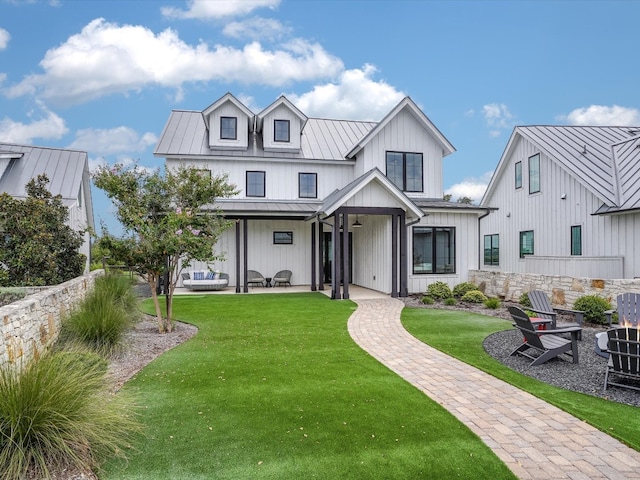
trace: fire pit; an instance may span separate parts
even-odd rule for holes
[[[640,391],[640,326],[632,327],[626,326],[622,326],[617,328],[613,328],[607,331],[609,359],[605,375],[604,386],[604,391],[610,385],[622,387]],[[610,380],[610,375],[626,378],[629,382],[621,383]]]

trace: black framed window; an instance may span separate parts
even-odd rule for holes
[[[290,142],[290,120],[277,120],[277,118],[274,122],[274,142]]]
[[[455,227],[429,227],[419,226],[413,228],[413,274],[436,274],[455,273]]]
[[[299,180],[299,198],[317,198],[317,173],[302,173],[302,172],[298,174]]]
[[[540,192],[540,154],[537,154],[529,157],[529,194]]]
[[[420,153],[396,152],[386,152],[386,175],[400,190],[408,192],[423,192],[423,155]]]
[[[246,171],[246,197],[265,197],[265,171]]]
[[[522,162],[519,162],[515,163],[515,189],[521,189],[522,187]]]
[[[520,240],[520,244],[519,248],[520,258],[524,258],[525,255],[534,255],[534,231],[521,231],[519,236]]]
[[[571,255],[580,256],[582,255],[582,227],[579,225],[575,226],[571,226]]]
[[[499,265],[499,234],[493,234],[489,235],[484,235],[484,265]]]
[[[273,231],[273,244],[293,244],[293,231]]]
[[[237,117],[221,117],[220,126],[220,138],[224,139],[237,140]]]

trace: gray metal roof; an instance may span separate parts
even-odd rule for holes
[[[595,213],[609,213],[613,211],[640,209],[640,127],[588,126],[543,126],[519,126],[515,128],[482,202],[487,198],[495,181],[502,174],[511,151],[516,145],[518,136],[525,138],[537,146],[544,153],[580,182],[588,190],[603,201],[603,206]]]
[[[216,157],[242,156],[247,157],[276,158],[296,158],[314,160],[344,160],[344,153],[378,124],[374,122],[334,120],[311,118],[307,121],[302,132],[301,145],[300,151],[296,153],[264,152],[262,145],[260,134],[250,140],[248,150],[230,150],[210,149],[208,143],[208,136],[202,112],[194,111],[174,110],[171,114],[157,144],[154,155],[165,157],[195,157],[199,156]]]
[[[54,195],[60,194],[66,200],[72,200],[77,199],[78,193],[83,180],[83,173],[88,167],[87,153],[81,151],[10,144],[0,144],[0,151],[7,156],[19,157],[7,161],[5,170],[0,172],[0,192],[5,192],[14,197],[26,197],[25,185],[40,174],[46,174],[50,182],[48,186],[49,191]]]
[[[246,201],[235,199],[217,199],[215,207],[220,209],[224,215],[234,215],[238,214],[247,215],[255,214],[253,215],[269,214],[269,216],[281,216],[305,218],[312,213],[316,211],[322,202],[271,201],[267,200],[263,201],[254,201],[252,200]]]

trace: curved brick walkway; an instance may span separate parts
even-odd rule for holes
[[[349,319],[348,327],[351,336],[365,351],[418,388],[449,411],[476,433],[520,479],[550,479],[565,478],[574,480],[611,479],[621,480],[640,479],[640,453],[625,446],[611,437],[553,406],[529,394],[442,353],[415,339],[401,326],[400,313],[404,306],[403,302],[388,297],[383,299],[351,299],[359,306]],[[526,424],[520,419],[527,418]]]

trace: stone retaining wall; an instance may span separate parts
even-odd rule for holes
[[[31,294],[23,299],[6,306],[0,307],[0,366],[10,363],[25,362],[42,352],[57,339],[59,332],[62,318],[70,312],[85,296],[94,286],[95,278],[103,274],[103,270],[97,270],[55,286],[46,288]]]
[[[560,306],[572,306],[576,299],[585,295],[598,295],[609,300],[615,309],[617,295],[625,292],[640,293],[640,279],[601,279],[535,274],[489,271],[469,270],[469,281],[474,283],[489,296],[499,297],[511,301],[518,301],[521,294],[534,290],[542,290],[550,296],[552,304]]]

